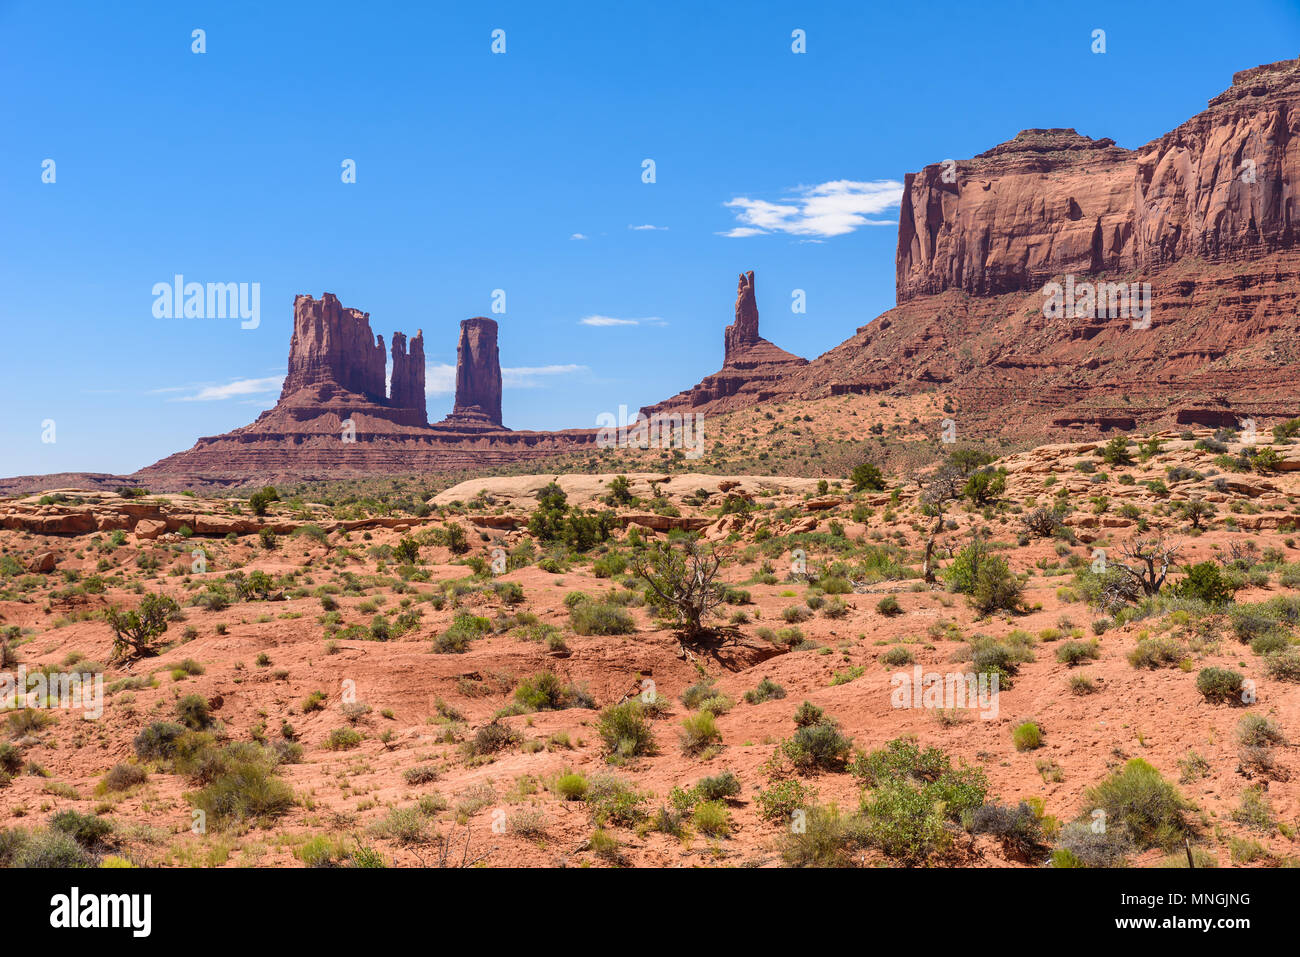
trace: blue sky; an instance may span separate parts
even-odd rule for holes
[[[525,3],[52,3],[0,2],[0,322],[3,326],[0,474],[132,470],[251,420],[274,403],[287,354],[295,294],[331,292],[370,314],[375,333],[424,329],[434,421],[451,408],[445,368],[454,364],[458,320],[490,313],[492,290],[506,290],[506,314],[500,315],[505,423],[518,428],[593,427],[598,413],[659,401],[718,369],[738,271],[755,269],[763,335],[789,350],[813,358],[894,304],[895,182],[928,163],[972,156],[1030,127],[1067,126],[1135,148],[1182,122],[1228,85],[1234,71],[1300,54],[1300,2],[1168,3],[631,4]],[[155,319],[151,287],[179,273],[191,281],[260,283],[261,325],[251,330],[230,319]],[[807,313],[790,311],[792,289],[806,290]],[[1092,30],[1106,30],[1106,54],[1091,53]],[[505,30],[506,53],[491,53],[492,30]],[[807,53],[792,53],[792,30],[805,30]],[[357,183],[341,182],[343,160],[356,161]],[[206,53],[192,53],[192,30],[205,30]],[[656,183],[642,182],[644,159],[655,160]],[[55,160],[55,183],[42,183],[43,160]],[[42,442],[44,420],[55,421],[55,442]]]

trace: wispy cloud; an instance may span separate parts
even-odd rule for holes
[[[571,240],[584,240],[588,239],[587,235],[580,233],[573,233],[570,237]]]
[[[559,364],[535,367],[502,368],[503,388],[533,388],[540,387],[546,378],[582,373],[589,371],[587,366],[574,364]],[[442,364],[426,364],[426,396],[437,396],[454,394],[456,382],[456,365]]]
[[[548,377],[570,375],[588,372],[588,366],[575,364],[566,364],[535,367],[502,368],[503,387],[508,388],[534,388],[542,385],[541,379]]]
[[[193,394],[175,396],[166,401],[222,401],[240,397],[268,395],[279,391],[283,383],[283,375],[270,377],[238,379],[224,384],[205,384],[162,388],[150,390],[150,394],[162,394],[186,392],[197,389]]]
[[[741,196],[723,204],[734,210],[739,225],[721,235],[736,238],[779,233],[799,236],[828,237],[848,234],[866,225],[896,225],[896,220],[871,218],[898,206],[901,200],[903,183],[892,180],[861,182],[838,180],[817,185],[797,187],[778,202]]]
[[[644,324],[662,326],[668,324],[658,317],[636,318],[620,318],[598,315],[591,315],[578,320],[579,324],[587,326],[597,327],[634,326]]]
[[[441,364],[426,364],[426,395],[439,395],[454,394],[456,377],[456,366],[443,363]]]
[[[628,229],[635,231],[668,231],[669,227],[650,224],[645,224],[637,225],[629,224]]]

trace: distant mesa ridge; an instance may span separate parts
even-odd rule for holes
[[[1296,183],[1300,183],[1300,64],[1299,58],[1245,70],[1199,114],[1135,151],[1064,128],[1031,129],[970,159],[935,164],[905,176],[896,253],[896,305],[811,363],[760,336],[755,274],[740,274],[733,322],[724,328],[722,368],[691,388],[641,410],[644,415],[666,412],[724,413],[775,400],[939,393],[962,435],[1042,439],[1155,425],[1232,424],[1246,415],[1261,420],[1300,413],[1300,319],[1293,304],[1300,289]],[[481,468],[595,447],[595,429],[524,433],[503,427],[497,323],[480,316],[460,322],[455,403],[446,419],[429,426],[424,399],[423,336],[393,335],[391,388],[385,389],[385,344],[370,333],[369,316],[328,295],[295,299],[289,370],[279,402],[248,426],[200,442],[136,474],[142,478],[179,474],[223,481]],[[1065,321],[1044,316],[1042,287],[1069,274],[1078,282],[1151,283],[1150,327],[1135,332],[1127,317],[1108,315]],[[341,446],[340,428],[350,418],[358,441]]]

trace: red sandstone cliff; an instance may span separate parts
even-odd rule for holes
[[[1066,273],[1149,270],[1192,255],[1213,261],[1248,258],[1296,245],[1294,194],[1300,179],[1300,60],[1267,65],[1235,74],[1232,88],[1209,101],[1208,108],[1161,138],[1132,151],[1064,129],[1030,130],[970,160],[929,166],[905,177],[896,261],[898,303],[951,288],[982,296],[1038,287]]]

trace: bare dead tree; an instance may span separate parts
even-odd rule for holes
[[[937,580],[934,554],[938,538],[943,529],[945,505],[961,497],[966,478],[965,472],[955,464],[946,461],[922,487],[920,498],[923,513],[932,516],[934,520],[927,536],[923,564],[923,577],[925,582],[933,583]]]
[[[1175,562],[1180,546],[1166,541],[1161,533],[1151,536],[1134,538],[1122,544],[1119,552],[1128,561],[1112,561],[1114,565],[1124,572],[1136,591],[1140,589],[1143,595],[1152,596],[1158,593],[1163,585],[1170,567]]]

